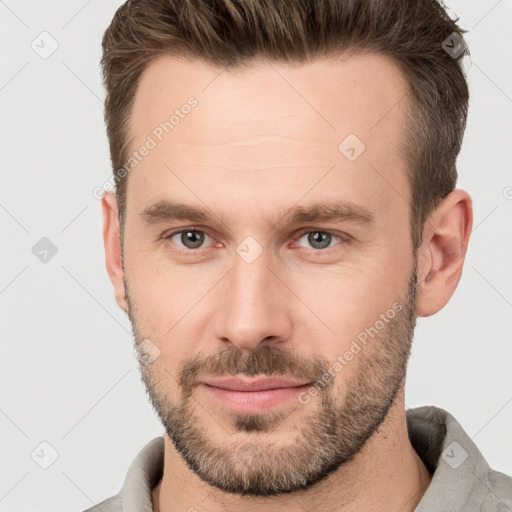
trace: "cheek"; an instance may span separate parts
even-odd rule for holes
[[[193,352],[197,347],[197,340],[203,339],[205,335],[201,330],[201,306],[200,302],[205,293],[202,287],[192,281],[190,272],[183,269],[179,272],[175,270],[171,273],[167,271],[156,277],[147,269],[129,277],[130,297],[134,307],[134,315],[139,337],[148,338],[158,347],[159,355],[155,368],[174,386],[178,376],[179,365],[182,361],[191,357]]]
[[[315,273],[306,279],[297,277],[292,287],[304,301],[313,315],[299,316],[305,330],[310,332],[314,322],[314,344],[311,348],[314,352],[321,353],[333,364],[337,357],[345,353],[362,332],[374,326],[376,322],[381,323],[381,316],[387,313],[405,292],[408,275],[403,269],[408,267],[403,266],[401,271],[390,272],[380,263],[369,264],[347,271]]]

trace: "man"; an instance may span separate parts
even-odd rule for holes
[[[460,424],[447,411],[431,406],[405,411],[404,394],[406,370],[417,316],[433,315],[445,306],[459,283],[472,225],[471,198],[465,191],[456,188],[456,162],[466,122],[468,89],[460,61],[465,49],[461,30],[434,1],[320,0],[301,2],[230,0],[130,0],[118,10],[103,39],[103,70],[107,94],[105,110],[116,188],[102,197],[106,262],[118,304],[131,318],[144,384],[166,433],[145,446],[130,467],[120,493],[89,510],[221,511],[226,510],[369,511],[512,510],[512,479],[490,468]]]

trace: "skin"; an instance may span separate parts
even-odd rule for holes
[[[414,322],[398,321],[377,337],[336,374],[329,387],[305,405],[294,399],[277,407],[274,415],[260,415],[260,432],[242,428],[227,408],[209,397],[200,386],[191,385],[188,401],[179,385],[184,363],[198,362],[199,377],[208,360],[228,349],[247,358],[274,346],[292,375],[287,354],[296,354],[306,377],[312,377],[310,362],[318,359],[331,366],[361,332],[373,325],[397,300],[406,305],[408,286],[417,263],[417,295],[409,300],[414,315],[429,316],[444,308],[459,283],[472,224],[471,197],[463,190],[455,189],[429,217],[415,263],[410,232],[410,192],[399,144],[403,137],[406,83],[394,63],[384,55],[366,54],[319,60],[300,66],[260,62],[245,70],[224,71],[207,64],[166,56],[153,61],[145,71],[136,94],[130,125],[133,150],[141,146],[152,131],[192,95],[199,103],[129,174],[123,260],[116,197],[108,191],[102,199],[106,264],[119,306],[130,315],[137,344],[148,337],[161,353],[150,366],[142,367],[143,379],[163,412],[187,403],[196,428],[214,450],[224,448],[233,458],[245,447],[264,456],[238,471],[257,471],[259,461],[279,463],[273,451],[307,444],[299,435],[313,416],[322,423],[326,400],[343,411],[348,395],[382,404],[386,396],[392,398],[385,416],[354,454],[314,485],[272,497],[230,493],[206,482],[188,466],[167,433],[163,479],[153,490],[153,509],[168,512],[176,510],[310,510],[339,511],[414,510],[432,478],[408,439],[404,399],[405,373]],[[350,201],[373,213],[374,222],[364,224],[346,220],[288,225],[282,214],[294,206],[335,200]],[[201,223],[175,220],[150,225],[141,218],[142,211],[163,198],[211,209],[213,220]],[[200,253],[190,254],[179,235],[166,239],[172,232],[193,227],[207,233]],[[364,152],[352,163],[337,148],[351,132],[367,146]],[[249,264],[236,251],[237,246],[250,235],[263,249],[259,257]],[[335,235],[327,249],[316,249],[304,233],[316,230]],[[385,362],[387,343],[394,338],[399,347],[392,372]],[[399,337],[399,325],[411,328]],[[217,369],[228,369],[225,357]],[[383,362],[368,369],[368,361]],[[340,440],[350,447],[350,438]],[[396,394],[390,388],[398,382]]]

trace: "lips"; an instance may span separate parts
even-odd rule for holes
[[[266,412],[280,405],[295,403],[296,408],[300,405],[297,399],[298,395],[306,390],[312,383],[304,381],[299,381],[278,377],[273,378],[267,377],[249,379],[237,377],[227,377],[214,379],[206,379],[199,383],[199,392],[207,393],[208,397],[217,403],[237,413],[246,413],[257,414]]]
[[[247,391],[245,392],[268,390],[283,388],[291,388],[303,386],[309,383],[308,381],[296,381],[280,377],[270,378],[244,379],[237,377],[227,377],[229,378],[206,379],[202,381],[204,384],[222,389],[234,391]]]

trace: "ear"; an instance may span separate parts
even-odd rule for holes
[[[128,306],[125,299],[124,274],[122,263],[121,245],[120,236],[120,227],[118,217],[118,210],[116,197],[112,192],[106,191],[102,199],[103,229],[103,234],[107,272],[114,287],[116,301],[121,308],[126,312],[128,311]]]
[[[431,215],[424,226],[422,243],[418,251],[419,286],[416,310],[417,316],[426,317],[434,314],[444,307],[453,294],[460,280],[473,221],[472,200],[468,193],[459,189],[455,189],[445,198],[441,204]]]

